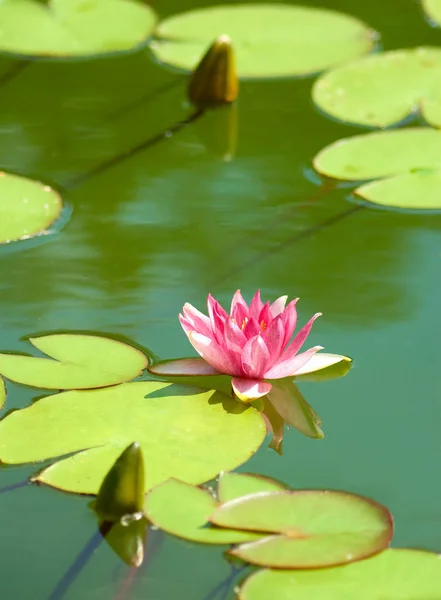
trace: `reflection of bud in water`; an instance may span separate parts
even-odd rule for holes
[[[222,104],[234,102],[238,95],[238,79],[236,70],[234,53],[229,36],[223,35],[215,40],[201,60],[190,79],[188,94],[190,99],[193,104],[198,105]]]

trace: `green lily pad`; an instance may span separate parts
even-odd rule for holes
[[[246,495],[264,492],[273,492],[286,490],[287,486],[279,481],[266,477],[258,475],[233,473],[231,472],[221,473],[218,484],[218,497],[220,502],[224,503]]]
[[[355,194],[371,202],[385,206],[413,209],[441,209],[441,131],[424,127],[368,133],[340,140],[323,149],[314,159],[314,168],[320,173],[327,176],[348,181],[358,181],[368,179],[382,179],[359,186],[355,190]]]
[[[374,42],[373,32],[365,23],[349,15],[325,9],[275,3],[268,4],[222,5],[185,12],[160,22],[155,32],[157,39],[152,42],[151,48],[161,62],[190,71],[194,69],[210,44],[221,35],[226,34],[231,38],[237,61],[237,69],[240,77],[261,78],[312,74],[358,57],[370,51]]]
[[[239,593],[239,600],[266,600],[271,597],[280,600],[383,600],[433,600],[441,597],[441,562],[440,555],[422,551],[402,549],[386,550],[371,558],[342,567],[306,571],[285,571],[265,569],[256,572],[247,579]]]
[[[95,509],[100,518],[109,522],[125,520],[129,517],[136,520],[137,515],[142,517],[145,489],[144,474],[145,470],[142,452],[139,443],[135,442],[123,451],[105,477],[97,494]]]
[[[0,51],[27,56],[52,57],[60,57],[83,56],[114,53],[133,49],[148,39],[157,20],[154,11],[143,3],[133,0],[50,0],[46,5],[34,0],[1,0],[0,5],[0,22],[2,27],[0,41]]]
[[[62,207],[62,201],[60,195],[51,188],[43,183],[0,171],[0,244],[22,239],[26,239],[42,233],[59,217]]]
[[[0,409],[2,409],[4,405],[6,398],[6,389],[5,384],[1,376],[0,377]]]
[[[342,121],[377,127],[386,127],[398,122],[419,111],[428,123],[435,126],[441,126],[441,48],[431,47],[421,47],[407,50],[398,50],[369,56],[339,67],[321,76],[314,84],[312,94],[314,102],[325,112]]]
[[[242,405],[218,392],[158,382],[134,382],[92,391],[70,391],[43,398],[31,406],[11,414],[0,422],[0,461],[11,464],[29,463],[58,457],[71,453],[75,454],[56,463],[41,472],[35,479],[57,488],[78,493],[96,494],[105,476],[123,450],[135,440],[139,441],[144,456],[146,490],[172,477],[176,477],[188,483],[197,484],[210,480],[223,470],[231,470],[249,459],[263,442],[266,433],[263,419],[256,409]]]
[[[85,389],[102,387],[118,384],[136,377],[147,367],[148,359],[141,351],[124,343],[105,337],[76,334],[55,334],[28,339],[32,344],[51,359],[9,354],[0,354],[0,373],[6,378],[21,384],[48,389]]]
[[[440,26],[441,24],[441,0],[422,0],[422,5],[423,9],[430,20]]]
[[[209,518],[218,506],[218,502],[212,494],[208,491],[171,478],[155,488],[147,494],[145,502],[145,513],[148,519],[158,527],[166,532],[191,541],[212,544],[234,544],[246,541],[260,539],[261,535],[254,533],[214,527],[209,522]]]
[[[348,563],[368,557],[385,549],[391,542],[393,530],[392,517],[386,508],[368,499],[344,492],[313,490],[265,493],[239,498],[221,505],[210,517],[210,521],[218,526],[258,532],[267,532],[280,535],[272,535],[256,542],[245,543],[232,550],[231,554],[253,564],[282,568],[318,568]]]

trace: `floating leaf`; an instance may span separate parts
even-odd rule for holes
[[[352,59],[370,51],[373,45],[372,31],[361,21],[351,16],[330,10],[276,3],[276,4],[221,5],[187,12],[169,18],[161,22],[156,29],[157,40],[151,43],[151,47],[160,61],[187,70],[193,70],[210,43],[220,35],[227,34],[231,39],[236,53],[239,76],[255,78],[305,75],[315,73]]]
[[[0,5],[0,22],[2,27],[0,41],[0,51],[29,56],[68,57],[111,53],[130,50],[135,48],[150,36],[156,21],[155,12],[143,3],[133,0],[50,0],[46,6],[36,0],[1,0]]]
[[[218,37],[209,48],[197,66],[190,79],[188,93],[191,102],[197,106],[228,104],[235,101],[238,95],[238,79],[236,71],[234,53],[229,36],[223,35]]]
[[[22,239],[26,239],[42,233],[59,217],[62,207],[62,201],[60,195],[51,188],[43,183],[8,173],[0,172],[0,244]]]
[[[239,600],[266,600],[270,598],[281,600],[376,600],[434,600],[441,597],[441,562],[440,555],[422,551],[402,549],[386,550],[371,558],[342,567],[303,571],[285,571],[265,569],[256,572],[247,579],[239,593]]]
[[[210,518],[211,522],[222,527],[277,534],[255,542],[246,543],[231,551],[233,555],[253,564],[283,568],[315,568],[347,563],[365,558],[379,552],[388,546],[391,540],[393,531],[392,518],[386,508],[366,498],[344,492],[311,490],[303,491],[266,493],[243,497],[221,505]]]
[[[148,359],[141,351],[124,343],[105,337],[76,334],[55,334],[28,339],[36,348],[47,355],[50,359],[10,354],[0,354],[0,373],[6,378],[19,383],[39,388],[54,389],[87,389],[108,386],[124,382],[137,376],[147,367]]]
[[[208,520],[210,516],[218,506],[218,502],[210,492],[187,484],[181,481],[171,479],[154,488],[146,497],[145,506],[145,514],[150,521],[163,530],[173,535],[196,542],[214,544],[233,544],[251,540],[261,539],[261,535],[253,533],[228,529],[222,529],[212,526]]]
[[[227,502],[246,495],[264,492],[270,492],[286,490],[287,486],[276,480],[264,476],[248,474],[242,474],[231,472],[221,474],[218,484],[218,497],[220,502]]]
[[[422,5],[423,9],[431,21],[432,21],[441,27],[441,0],[422,0]]]
[[[371,202],[387,206],[414,209],[441,209],[441,131],[424,127],[363,134],[340,140],[323,149],[314,159],[314,168],[323,175],[350,181],[359,181],[364,179],[385,178],[356,188],[355,194]]]
[[[145,489],[144,474],[145,470],[142,452],[139,443],[135,442],[123,451],[105,477],[98,492],[95,509],[102,520],[109,521],[118,521],[131,516],[136,520],[137,515],[142,516]]]
[[[342,66],[322,75],[314,84],[312,92],[313,100],[321,109],[335,118],[348,122],[370,126],[385,127],[401,121],[411,114],[420,111],[427,122],[435,126],[441,126],[441,48],[422,47],[406,50],[398,50],[369,56]]]
[[[210,480],[223,470],[231,470],[249,459],[258,449],[265,437],[265,426],[260,413],[218,392],[157,382],[135,382],[92,391],[72,391],[46,397],[29,407],[11,414],[0,422],[0,461],[15,464],[39,461],[72,453],[77,453],[50,466],[37,476],[36,480],[61,489],[78,493],[96,494],[105,476],[123,449],[135,440],[139,441],[144,456],[146,485],[147,490],[173,476],[194,484]]]
[[[6,398],[6,388],[3,380],[1,376],[0,377],[0,409],[2,409],[4,405]]]

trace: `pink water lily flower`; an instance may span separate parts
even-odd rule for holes
[[[179,318],[191,344],[203,359],[199,365],[199,373],[195,372],[193,366],[190,374],[226,374],[232,376],[232,386],[235,394],[239,399],[247,401],[267,395],[273,389],[270,380],[288,378],[305,371],[304,367],[322,347],[315,346],[303,352],[300,352],[311,330],[313,323],[322,313],[317,313],[293,336],[297,322],[296,299],[286,305],[287,296],[282,296],[272,303],[263,304],[258,290],[254,296],[250,305],[247,304],[238,289],[232,300],[230,314],[209,294],[207,302],[208,317],[189,304],[185,304]],[[316,366],[310,370],[318,370]]]

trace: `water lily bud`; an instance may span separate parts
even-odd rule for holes
[[[96,511],[101,519],[105,521],[129,521],[142,517],[144,494],[144,469],[143,456],[139,443],[135,442],[123,451],[105,477],[98,492],[96,503]]]
[[[188,94],[190,99],[193,104],[198,105],[222,104],[234,102],[238,95],[238,90],[239,84],[236,70],[234,53],[229,36],[225,35],[221,35],[214,42],[203,57],[193,73],[189,85]]]

